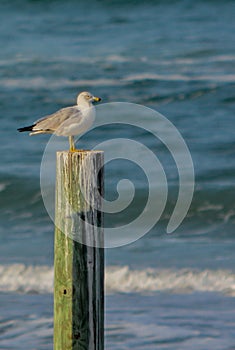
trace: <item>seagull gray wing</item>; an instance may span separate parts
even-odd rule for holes
[[[82,114],[78,107],[77,106],[73,106],[71,107],[67,107],[62,109],[35,122],[35,126],[33,127],[33,131],[41,130],[54,132],[55,131],[63,124],[65,127],[68,121],[69,125],[73,121],[79,124],[82,118]]]

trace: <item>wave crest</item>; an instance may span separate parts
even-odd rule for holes
[[[161,292],[181,293],[202,292],[217,292],[232,296],[235,296],[235,273],[228,270],[211,270],[207,269],[203,270],[187,269],[153,269],[133,270],[128,266],[110,266],[106,268],[106,276],[105,280],[107,293],[129,293],[133,292],[138,293]],[[7,292],[34,293],[53,293],[53,267],[49,266],[27,266],[23,264],[13,264],[11,265],[0,265],[0,292]]]

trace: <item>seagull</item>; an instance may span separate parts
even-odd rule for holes
[[[29,135],[46,134],[54,134],[58,136],[64,136],[69,137],[70,152],[76,151],[75,146],[74,140],[74,136],[81,134],[87,131],[92,125],[94,121],[95,117],[95,109],[92,102],[97,102],[101,101],[101,98],[93,96],[91,93],[85,91],[80,93],[77,97],[77,105],[72,106],[63,108],[52,114],[44,117],[38,120],[33,124],[29,126],[24,127],[17,129],[19,132],[23,132],[30,131]]]

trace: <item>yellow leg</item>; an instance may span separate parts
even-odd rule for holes
[[[69,136],[69,142],[70,150],[71,152],[75,151],[75,149],[74,136]]]
[[[84,150],[79,150],[75,148],[74,136],[69,136],[69,142],[70,148],[70,152],[73,152],[80,151],[80,152]]]

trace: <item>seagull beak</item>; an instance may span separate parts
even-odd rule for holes
[[[93,100],[93,101],[97,102],[101,101],[101,98],[99,97],[95,97],[94,95]]]

